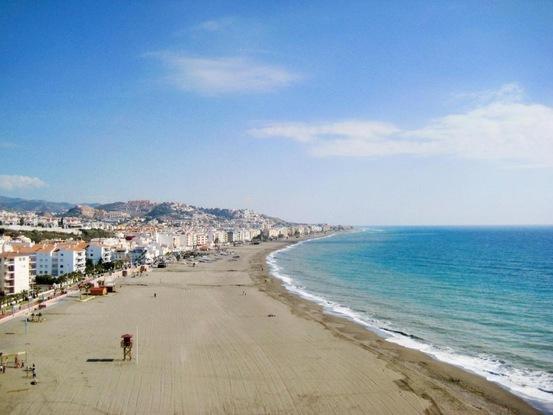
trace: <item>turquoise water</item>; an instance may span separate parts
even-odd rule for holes
[[[413,228],[373,228],[304,242],[274,253],[268,260],[273,273],[283,280],[288,289],[323,305],[328,312],[344,315],[383,335],[387,340],[428,353],[439,359],[468,369],[504,386],[546,412],[553,413],[553,227],[516,227]]]

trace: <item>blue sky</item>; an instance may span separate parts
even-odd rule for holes
[[[297,221],[360,224],[553,224],[553,3],[548,1],[518,2],[413,2],[312,2],[19,2],[0,4],[0,195],[75,202],[103,202],[141,198],[181,201],[202,206],[245,207]]]

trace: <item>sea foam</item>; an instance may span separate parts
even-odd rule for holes
[[[300,284],[279,265],[278,258],[284,253],[306,243],[316,240],[333,237],[335,234],[322,237],[304,240],[268,254],[267,261],[272,275],[282,281],[284,287],[289,291],[307,300],[322,306],[326,313],[346,318],[381,336],[387,341],[409,348],[421,351],[443,362],[465,369],[501,386],[520,396],[545,413],[553,414],[553,373],[536,370],[527,370],[514,367],[510,364],[491,355],[481,354],[477,356],[471,356],[460,353],[449,347],[439,347],[410,334],[406,331],[392,327],[389,322],[383,322],[373,318],[364,313],[356,312],[348,306],[337,302],[320,294],[312,292]],[[366,228],[359,231],[377,233],[382,231],[377,229]]]

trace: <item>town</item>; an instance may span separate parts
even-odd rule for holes
[[[45,212],[0,210],[0,307],[11,308],[44,290],[73,284],[83,280],[88,275],[100,272],[109,272],[119,269],[134,269],[140,266],[162,265],[166,258],[182,258],[191,255],[243,244],[256,244],[270,240],[294,239],[338,230],[344,228],[322,224],[293,224],[247,210],[211,209],[202,209],[178,203],[156,203],[148,201],[133,201],[108,206],[109,210],[81,205],[76,206],[64,212]]]

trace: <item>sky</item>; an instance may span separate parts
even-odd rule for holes
[[[4,1],[0,3],[0,195],[81,203],[144,199],[181,202],[208,207],[248,208],[292,221],[360,225],[553,224],[553,1],[366,1],[222,2]]]

